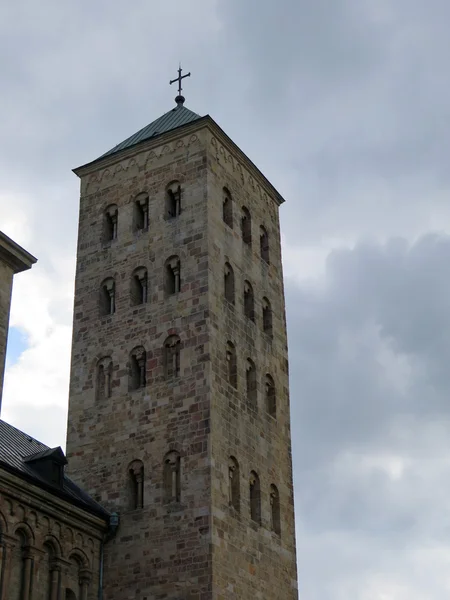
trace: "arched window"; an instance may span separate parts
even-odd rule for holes
[[[164,459],[164,471],[163,475],[164,481],[164,498],[165,502],[180,502],[181,497],[180,480],[180,457],[179,453],[175,451],[168,452]]]
[[[272,326],[272,313],[271,306],[269,300],[265,297],[263,297],[262,302],[262,314],[263,330],[267,335],[271,337],[273,333]]]
[[[279,492],[276,486],[272,484],[270,487],[270,496],[271,518],[271,528],[277,535],[281,534],[280,506]]]
[[[237,370],[236,351],[234,346],[231,342],[227,342],[226,353],[227,369],[227,373],[228,383],[237,390]]]
[[[178,293],[180,290],[180,261],[178,256],[172,256],[165,262],[165,292],[167,296]]]
[[[129,387],[130,391],[144,388],[146,384],[146,350],[141,346],[133,349],[130,354],[129,367]]]
[[[100,305],[100,315],[103,316],[111,315],[115,313],[116,304],[115,293],[115,282],[113,278],[106,278],[102,283],[100,287],[100,297],[99,301]]]
[[[249,480],[250,512],[251,519],[256,523],[261,524],[261,507],[260,484],[259,477],[255,471],[251,471]]]
[[[139,267],[133,271],[131,279],[131,301],[132,305],[136,305],[145,304],[148,298],[148,278],[147,269],[144,267]]]
[[[117,239],[118,227],[118,209],[116,205],[109,205],[105,210],[103,220],[103,242],[107,243],[116,239]]]
[[[43,594],[43,598],[52,600],[57,597],[58,593],[59,573],[59,568],[56,562],[56,558],[59,556],[54,543],[46,540],[43,545],[44,554],[43,559],[40,565],[40,571],[46,579],[45,586],[45,590]]]
[[[174,379],[180,376],[180,351],[181,345],[179,336],[173,335],[167,338],[164,344],[164,359],[165,377],[169,380]]]
[[[228,464],[229,486],[229,505],[236,510],[239,511],[240,507],[240,480],[239,465],[237,460],[232,456],[230,456]]]
[[[266,410],[272,417],[276,418],[276,394],[274,381],[272,377],[267,374],[265,378],[265,392]]]
[[[254,298],[253,289],[249,281],[244,281],[244,313],[247,318],[254,322],[255,318],[254,305]]]
[[[235,290],[234,273],[231,265],[227,262],[224,269],[224,291],[225,299],[232,304],[236,303],[235,302]]]
[[[66,588],[65,591],[65,595],[64,600],[77,600],[77,598],[75,594],[70,588]]]
[[[15,545],[12,551],[11,560],[11,568],[9,582],[9,593],[8,597],[12,600],[20,600],[30,594],[31,582],[31,556],[28,557],[26,549],[31,542],[24,531],[20,530],[15,533]]]
[[[165,218],[170,219],[174,218],[180,215],[181,211],[181,187],[178,181],[174,181],[166,188],[165,207]]]
[[[143,494],[144,472],[144,466],[141,460],[135,460],[128,466],[129,484],[129,506],[131,510],[140,509],[143,507]]]
[[[241,226],[242,240],[246,245],[251,246],[252,241],[251,228],[251,216],[249,210],[245,207],[243,207],[242,210],[241,222]]]
[[[254,362],[248,357],[246,364],[246,391],[247,401],[252,407],[257,408],[257,391],[256,372],[256,368]]]
[[[226,188],[223,188],[223,222],[231,228],[233,228],[233,211],[231,194],[229,192]]]
[[[96,398],[97,402],[110,397],[112,388],[112,360],[110,356],[102,358],[98,361],[97,366]]]
[[[269,263],[269,241],[268,234],[266,230],[262,225],[260,228],[260,251],[261,259],[264,260],[268,265]]]
[[[133,227],[134,231],[144,231],[148,229],[149,223],[149,199],[148,194],[144,193],[140,193],[135,199],[133,209]]]

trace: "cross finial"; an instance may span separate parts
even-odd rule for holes
[[[180,74],[182,73],[181,62],[179,65],[178,73],[178,77],[172,80],[170,80],[170,84],[172,84],[178,81],[178,95],[175,99],[175,103],[176,102],[178,106],[182,106],[185,100],[184,96],[182,96],[181,91],[182,93],[182,88],[181,83],[183,78],[192,76],[190,72],[184,75]]]

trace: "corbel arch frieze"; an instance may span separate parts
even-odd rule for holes
[[[223,167],[231,172],[237,173],[245,189],[251,194],[257,194],[269,207],[270,205],[269,200],[270,198],[260,185],[238,160],[237,158],[225,150],[224,146],[212,135],[209,142],[214,149],[216,159]]]

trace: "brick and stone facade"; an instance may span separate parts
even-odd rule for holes
[[[55,494],[53,488],[45,489],[0,466],[0,600],[98,600],[100,580],[100,562],[101,546],[107,527],[105,519],[73,504],[70,500]]]
[[[234,598],[297,599],[286,330],[278,210],[282,197],[209,116],[205,117],[79,168],[81,191],[67,446],[71,477],[105,508],[120,515],[118,535],[105,545],[104,600],[146,599],[197,600]],[[225,274],[233,271],[233,298],[225,299]]]

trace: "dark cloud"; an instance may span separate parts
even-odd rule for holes
[[[450,257],[450,236],[428,234],[412,244],[403,239],[390,240],[385,245],[361,243],[352,250],[335,250],[328,258],[325,279],[316,289],[291,284],[286,287],[290,346],[291,399],[296,500],[304,534],[299,534],[299,566],[308,598],[320,600],[341,596],[326,595],[330,580],[318,584],[316,567],[307,546],[313,541],[320,543],[323,556],[331,555],[336,538],[353,535],[352,563],[364,558],[365,564],[351,571],[355,584],[361,576],[366,583],[377,572],[387,572],[380,555],[398,553],[397,578],[401,581],[413,559],[410,553],[428,545],[438,544],[443,528],[450,534],[447,501],[450,478],[450,466],[444,457],[450,453],[450,418],[448,357],[450,353],[450,285],[446,275]],[[338,571],[331,589],[338,595],[344,588],[343,571]],[[408,583],[424,599],[426,591],[418,581],[416,586]],[[366,554],[367,544],[375,544],[378,554]],[[382,596],[365,596],[360,590],[358,598],[377,598]]]

